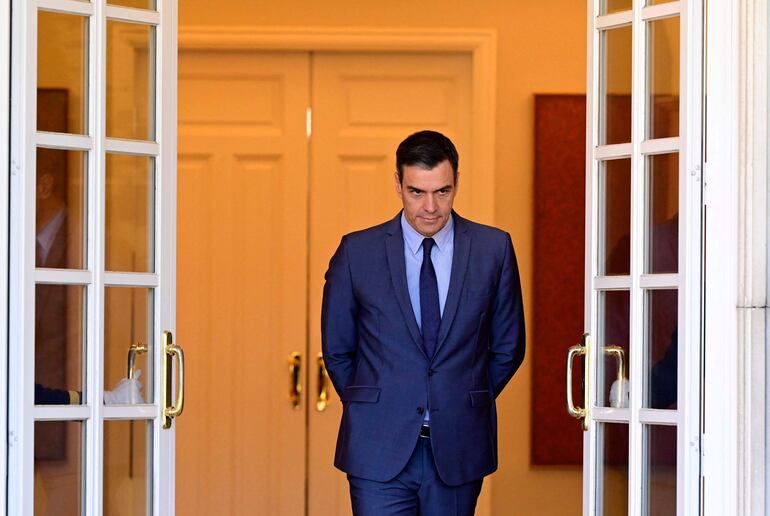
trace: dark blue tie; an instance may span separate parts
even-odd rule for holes
[[[441,319],[437,280],[435,270],[431,258],[431,251],[436,242],[431,238],[425,238],[423,241],[423,259],[420,274],[420,298],[421,320],[421,328],[423,340],[423,346],[427,356],[431,358],[435,352],[437,344],[439,328]]]

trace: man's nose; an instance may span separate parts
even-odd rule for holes
[[[424,207],[427,212],[432,213],[436,211],[437,207],[437,203],[436,203],[433,195],[430,194],[426,196],[426,199]]]

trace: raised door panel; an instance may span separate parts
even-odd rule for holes
[[[320,53],[313,56],[312,68],[313,130],[311,142],[311,185],[309,319],[310,336],[309,354],[315,357],[320,350],[320,310],[323,279],[329,260],[344,233],[378,224],[395,216],[401,207],[395,192],[395,148],[408,135],[421,129],[433,129],[445,133],[454,141],[460,154],[461,185],[455,207],[462,215],[470,208],[470,190],[473,186],[473,170],[463,176],[463,165],[470,162],[472,61],[469,54],[350,53]],[[308,453],[308,506],[310,516],[350,515],[350,503],[345,475],[333,468],[333,457],[342,404],[334,393],[331,402],[323,413],[315,409],[314,397],[309,400]],[[310,371],[310,396],[315,397],[318,391],[318,373]]]
[[[186,347],[189,380],[185,416],[177,431],[177,504],[179,515],[239,514],[304,515],[305,443],[304,401],[297,411],[288,402],[288,355],[296,350],[305,358],[307,298],[307,161],[306,110],[309,99],[309,55],[300,53],[269,54],[226,52],[184,52],[180,54],[178,288],[178,341]]]

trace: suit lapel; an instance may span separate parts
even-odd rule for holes
[[[457,311],[467,269],[471,242],[464,219],[454,214],[455,225],[454,246],[449,286],[447,296],[439,330],[439,335],[435,357],[438,353],[448,334]]]
[[[386,239],[387,260],[394,290],[401,310],[410,333],[416,345],[423,354],[425,353],[422,344],[422,338],[414,313],[409,296],[406,275],[404,252],[404,243],[400,223],[400,212],[399,215],[391,222]]]

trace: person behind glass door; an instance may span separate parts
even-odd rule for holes
[[[47,285],[36,290],[35,332],[36,354],[36,379],[34,397],[35,405],[51,405],[82,404],[82,393],[77,390],[57,388],[46,385],[52,383],[46,377],[54,367],[64,368],[68,334],[67,327],[67,287],[63,285]],[[51,172],[38,173],[36,185],[36,251],[35,256],[36,268],[46,268],[61,269],[68,267],[67,206],[60,191],[61,186]],[[112,390],[104,392],[104,402],[110,404],[143,403],[139,379],[142,371],[137,371],[135,377],[121,379]]]

